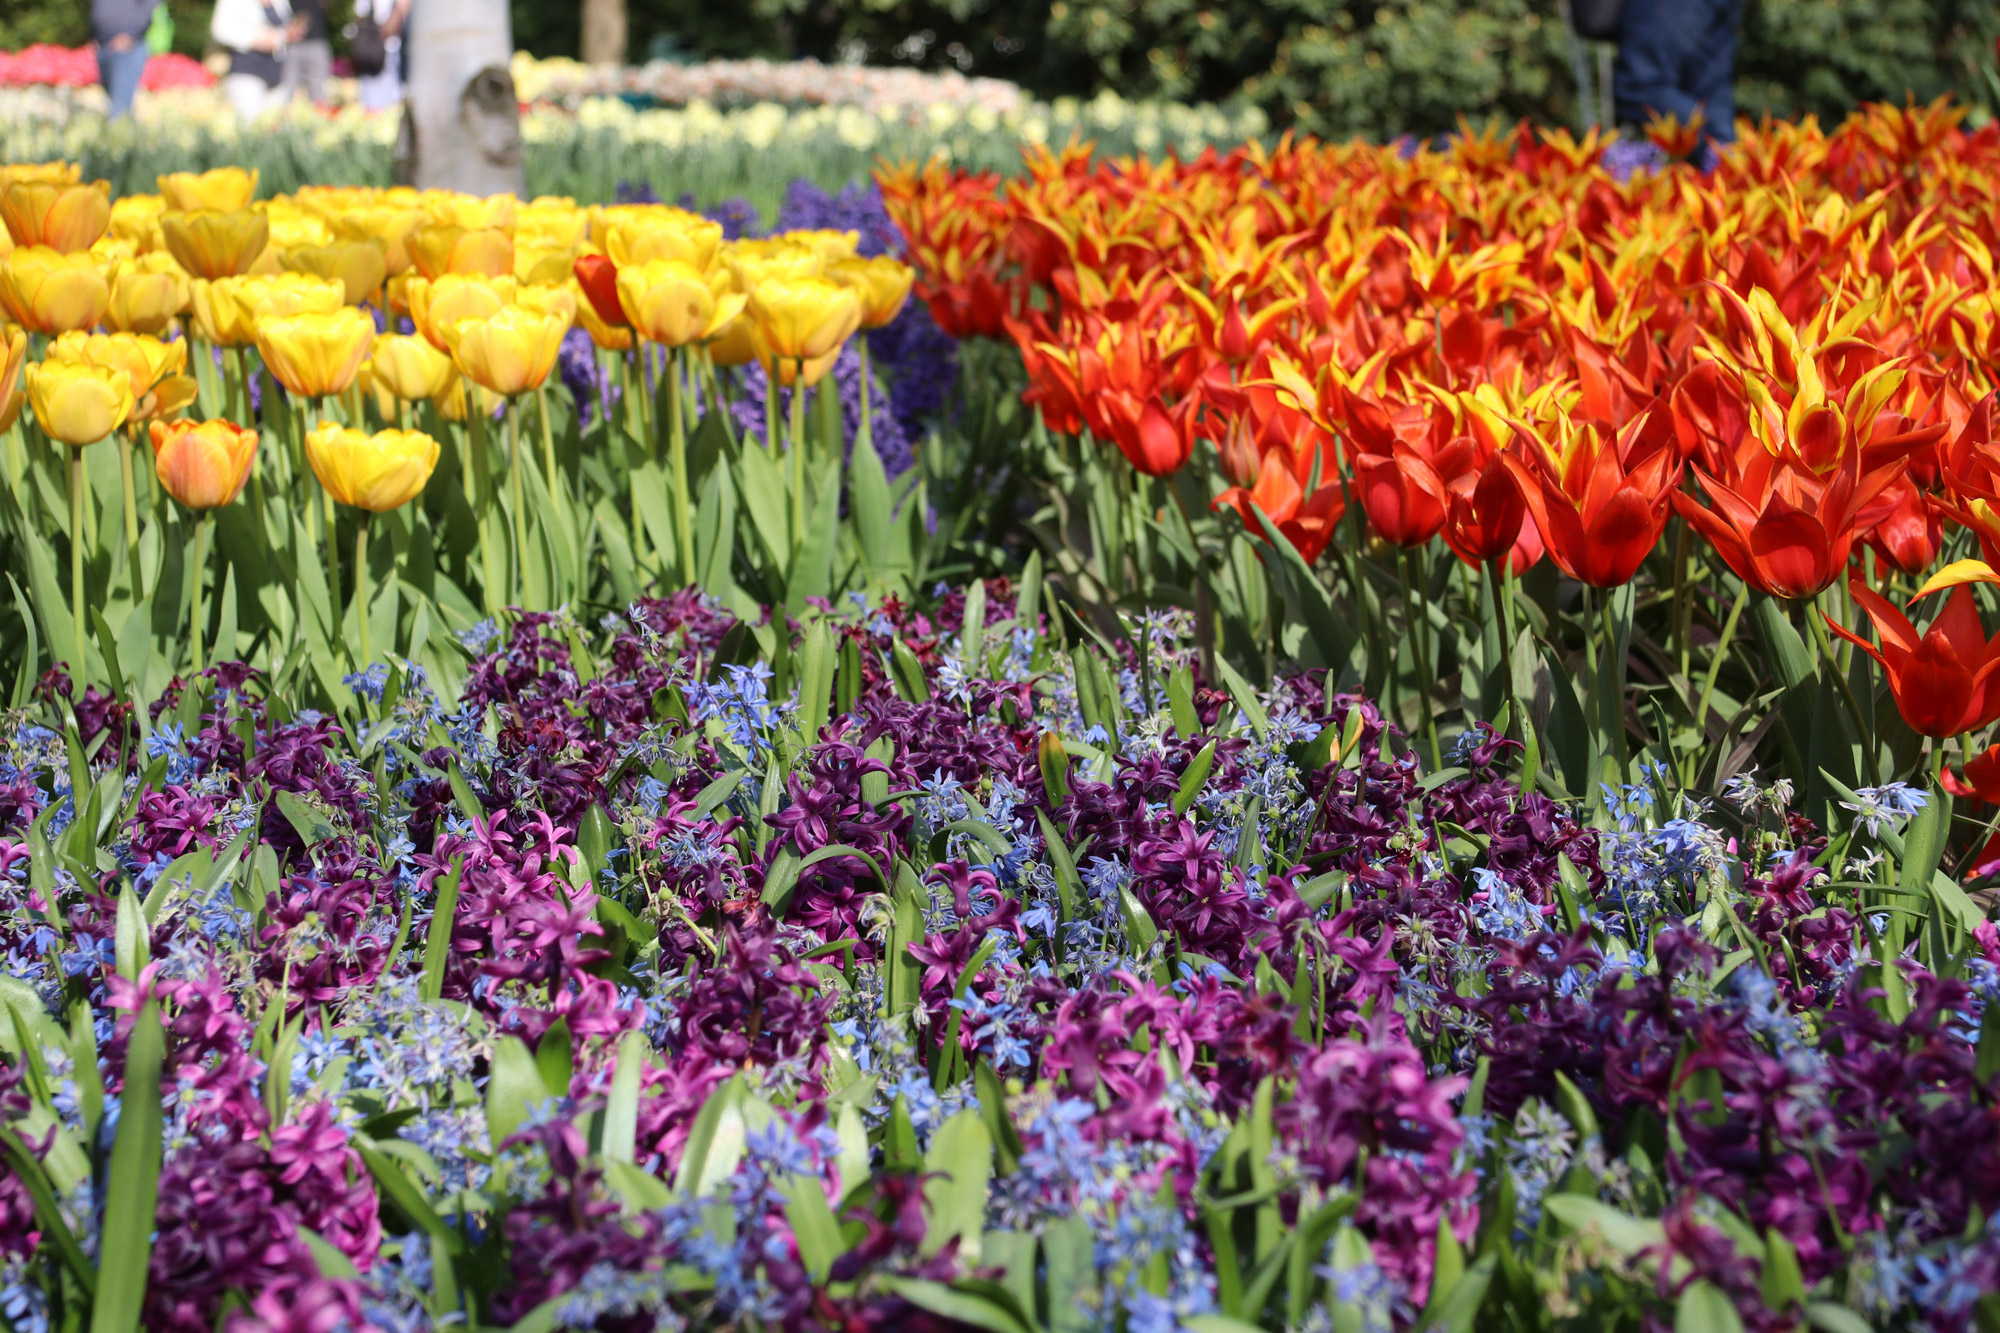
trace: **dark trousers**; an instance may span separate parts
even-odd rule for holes
[[[1673,116],[1686,124],[1698,108],[1704,115],[1708,136],[1723,143],[1734,139],[1733,65],[1742,0],[1627,0],[1613,73],[1615,113],[1620,124],[1643,124],[1656,116]]]

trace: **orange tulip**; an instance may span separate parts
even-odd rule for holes
[[[259,432],[222,420],[198,423],[186,420],[171,422],[154,421],[149,428],[157,478],[169,495],[190,509],[205,510],[229,504],[237,497],[250,475],[259,441]]]

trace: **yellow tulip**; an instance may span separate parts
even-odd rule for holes
[[[262,359],[278,382],[291,394],[317,398],[347,390],[367,356],[375,334],[373,317],[354,307],[344,306],[330,313],[302,313],[258,319],[255,339]]]
[[[311,274],[340,281],[344,289],[344,304],[359,305],[377,291],[388,275],[385,245],[378,239],[290,247],[280,254],[280,264],[285,271]]]
[[[109,225],[111,235],[130,243],[140,255],[165,249],[160,220],[165,208],[165,201],[160,195],[124,195],[112,202]]]
[[[186,366],[186,347],[184,343],[164,341],[154,337],[127,332],[101,333],[77,330],[64,333],[50,340],[44,352],[44,360],[98,365],[119,370],[130,378],[135,399],[142,396],[160,379]]]
[[[449,224],[417,228],[410,236],[408,246],[414,266],[426,278],[435,280],[448,273],[494,277],[514,276],[514,250],[512,238],[504,231],[490,228],[470,231]]]
[[[413,263],[406,242],[423,219],[423,214],[413,209],[377,206],[357,209],[332,217],[331,222],[335,235],[352,240],[372,239],[382,241],[388,273],[393,276],[409,269]]]
[[[914,269],[884,254],[867,259],[851,258],[836,261],[829,266],[827,276],[832,280],[855,291],[861,303],[860,328],[879,329],[894,320],[904,307],[913,285]]]
[[[823,277],[826,262],[815,251],[800,247],[777,247],[740,243],[724,253],[723,259],[739,289],[748,292],[764,281],[795,280]]]
[[[136,406],[126,374],[106,367],[70,361],[52,361],[27,366],[27,398],[43,432],[51,438],[75,447],[85,446],[106,438],[129,418]]]
[[[223,278],[212,282],[197,280],[192,285],[192,302],[196,328],[204,339],[219,346],[242,346],[254,343],[257,321],[265,317],[311,312],[329,313],[342,307],[345,299],[344,285],[335,280],[307,274],[276,274]]]
[[[36,182],[63,185],[76,184],[81,178],[81,165],[60,161],[53,162],[0,165],[0,191],[17,182]]]
[[[578,309],[578,294],[572,284],[562,281],[542,283],[523,283],[517,287],[513,303],[529,309],[559,315],[563,318],[566,328],[575,323]]]
[[[706,347],[709,358],[719,367],[745,365],[765,358],[758,347],[755,325],[747,315],[739,314],[736,318],[721,326]]]
[[[634,220],[613,225],[606,237],[605,250],[620,268],[660,259],[681,261],[703,271],[713,263],[722,242],[723,232],[721,223],[674,209],[669,217]]]
[[[18,417],[23,398],[21,386],[21,372],[26,353],[27,337],[25,331],[11,326],[0,329],[0,433],[4,433]]]
[[[50,334],[91,327],[101,320],[110,298],[109,283],[96,261],[87,254],[63,254],[44,246],[19,247],[0,262],[0,299],[15,319],[31,331]]]
[[[589,221],[588,213],[575,207],[574,201],[558,198],[539,198],[517,210],[514,233],[517,245],[532,243],[574,251],[586,238]]]
[[[853,290],[819,278],[766,280],[751,288],[747,307],[767,352],[778,359],[813,361],[835,351],[860,325],[860,302]]]
[[[413,401],[434,398],[447,391],[457,373],[452,359],[436,348],[425,338],[415,335],[385,334],[376,338],[370,358],[372,381],[398,399]]]
[[[111,213],[108,183],[100,181],[90,185],[60,185],[43,182],[15,182],[0,190],[0,218],[17,246],[45,245],[66,254],[87,251],[108,231]]]
[[[119,263],[113,272],[104,321],[117,330],[156,335],[164,331],[173,317],[188,307],[191,297],[191,286],[186,274],[167,254],[153,254]]]
[[[683,261],[658,259],[618,269],[617,281],[619,300],[637,334],[648,340],[677,348],[713,337],[742,311],[746,299],[738,292],[718,296],[700,272]]]
[[[784,232],[769,239],[775,242],[810,250],[828,262],[854,257],[859,241],[859,232],[854,230],[804,229]]]
[[[161,175],[156,178],[156,185],[170,208],[184,212],[205,211],[228,213],[247,208],[255,194],[259,173],[254,169],[248,171],[232,166],[213,169],[199,174],[182,172]]]
[[[422,491],[437,463],[440,447],[432,437],[416,431],[384,430],[369,434],[324,421],[306,435],[305,450],[309,464],[323,487],[338,502],[379,514],[402,506]]]
[[[573,247],[527,242],[516,242],[514,253],[516,278],[521,282],[543,284],[560,283],[569,276],[574,255]]]
[[[168,211],[161,215],[160,224],[167,249],[191,276],[212,279],[246,274],[267,248],[270,235],[269,219],[262,211],[240,210],[231,212],[201,211]]]
[[[198,423],[187,421],[152,422],[149,436],[155,457],[155,474],[166,492],[189,509],[205,510],[230,504],[241,491],[250,474],[259,442],[259,432],[221,419]]]
[[[458,369],[476,384],[510,398],[543,384],[554,365],[570,322],[559,314],[510,305],[488,318],[462,320],[456,325],[453,352]]]
[[[497,279],[455,274],[448,274],[435,280],[412,276],[406,289],[411,317],[417,329],[442,351],[450,352],[452,331],[462,319],[489,317],[513,301],[517,286],[511,278]]]
[[[512,233],[520,203],[515,196],[508,194],[484,197],[432,190],[416,196],[416,201],[434,223],[468,230],[495,229]]]

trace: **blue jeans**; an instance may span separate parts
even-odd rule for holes
[[[143,33],[134,36],[132,44],[126,51],[116,51],[107,43],[99,42],[96,50],[100,79],[109,96],[112,117],[128,116],[150,55]]]
[[[1733,61],[1742,0],[1627,0],[1613,76],[1615,112],[1619,122],[1642,124],[1656,116],[1673,115],[1685,125],[1698,108],[1704,115],[1708,138],[1725,143],[1734,139]]]

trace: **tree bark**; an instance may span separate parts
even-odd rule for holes
[[[411,69],[398,151],[397,178],[420,188],[448,189],[481,196],[510,192],[526,197],[518,105],[509,65],[512,49],[508,0],[417,0],[411,7],[407,39],[411,44]]]
[[[626,59],[628,35],[626,0],[582,0],[581,57],[585,63],[595,65],[603,64],[622,65]]]

